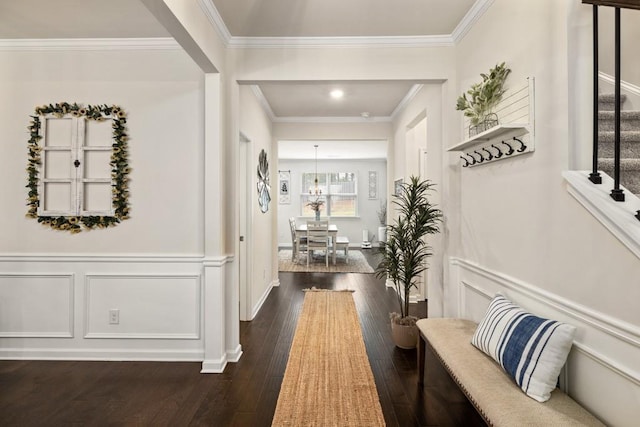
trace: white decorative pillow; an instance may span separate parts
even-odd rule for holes
[[[527,312],[501,295],[497,295],[491,302],[485,315],[472,337],[472,344],[498,362],[527,395],[540,402],[548,401],[551,392],[555,389],[560,371],[565,362],[571,347],[576,328],[570,325],[539,317]]]

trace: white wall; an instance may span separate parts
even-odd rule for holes
[[[246,243],[250,252],[248,256],[250,261],[248,278],[250,289],[248,293],[248,303],[252,313],[256,314],[277,278],[277,271],[273,270],[271,258],[265,255],[269,250],[275,232],[273,224],[277,211],[277,159],[272,148],[272,125],[249,86],[240,85],[240,130],[249,140],[249,162],[247,166],[249,170],[248,192],[250,201],[249,210],[247,217],[251,223],[250,228],[251,232]],[[257,186],[257,169],[259,154],[263,148],[267,154],[271,189],[271,201],[267,212],[262,214],[258,201]]]
[[[331,217],[330,222],[336,224],[339,231],[339,235],[348,237],[351,246],[358,247],[362,242],[362,229],[368,230],[371,243],[378,243],[377,230],[379,223],[377,213],[380,209],[380,203],[387,198],[386,174],[387,162],[381,159],[359,160],[337,160],[318,160],[317,167],[318,173],[342,172],[355,172],[358,180],[358,216],[354,218],[340,217]],[[316,165],[314,160],[301,160],[279,159],[278,170],[291,170],[291,204],[278,204],[278,247],[288,247],[292,245],[288,221],[291,216],[298,222],[314,219],[310,217],[301,217],[301,185],[302,173],[314,172]],[[368,199],[368,171],[376,171],[378,175],[378,197],[374,199]],[[277,189],[277,182],[274,182],[274,188]]]
[[[105,51],[5,51],[0,53],[0,95],[5,101],[0,106],[0,169],[4,174],[0,189],[4,217],[0,225],[0,357],[120,359],[203,360],[203,351],[201,315],[203,234],[203,74],[182,50],[109,50]],[[118,104],[127,112],[131,171],[130,192],[131,218],[113,228],[93,230],[75,235],[50,229],[25,216],[27,127],[35,106],[63,101],[91,104]],[[109,309],[120,309],[120,324],[108,324]]]
[[[616,425],[631,425],[640,413],[633,409],[633,417],[626,408],[638,408],[640,336],[640,315],[636,303],[640,294],[635,278],[640,277],[640,261],[568,194],[560,173],[569,167],[569,155],[572,145],[570,128],[582,125],[571,121],[575,116],[568,98],[570,82],[577,78],[572,73],[580,61],[568,47],[580,5],[570,3],[497,0],[456,48],[458,87],[457,92],[462,93],[488,69],[504,60],[513,71],[507,82],[523,82],[527,76],[535,76],[535,116],[536,152],[475,168],[462,169],[457,155],[450,158],[452,180],[460,178],[460,223],[459,230],[461,246],[452,253],[462,264],[476,266],[492,278],[492,287],[486,286],[483,293],[491,295],[494,290],[504,290],[523,305],[537,307],[540,303],[555,306],[554,300],[566,303],[571,309],[551,312],[567,317],[566,312],[589,313],[587,327],[583,322],[584,318],[567,320],[579,327],[576,345],[571,357],[570,392],[606,422]],[[480,279],[470,280],[453,274],[446,290],[445,314],[452,315],[483,312],[487,301],[472,303],[463,310],[459,287],[466,283],[477,286]],[[515,282],[526,284],[524,294],[507,286],[495,277],[506,277]],[[620,382],[624,382],[629,393],[602,393]],[[451,145],[463,139],[462,128],[452,129]],[[608,339],[594,337],[594,330],[605,331]],[[623,340],[631,345],[622,349],[615,341]],[[534,305],[531,293],[541,296]],[[599,367],[598,371],[592,370],[594,360]],[[619,327],[625,334],[616,333]]]
[[[445,216],[445,222],[441,226],[441,234],[429,236],[427,243],[433,247],[433,255],[429,261],[429,268],[426,273],[427,292],[425,296],[425,289],[420,289],[416,296],[421,299],[428,298],[429,316],[441,316],[443,311],[443,288],[444,262],[446,251],[445,239],[443,235],[446,229],[446,217],[450,214],[444,204],[446,200],[442,166],[444,137],[443,128],[444,113],[443,102],[443,83],[425,84],[422,88],[393,122],[394,130],[394,169],[392,180],[403,178],[406,183],[412,175],[431,180],[435,185],[434,190],[429,197],[430,201],[438,206],[443,212]],[[420,150],[427,150],[427,176],[422,176],[419,165]],[[390,209],[389,221],[396,214]]]

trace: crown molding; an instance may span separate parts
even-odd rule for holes
[[[422,36],[352,37],[238,37],[232,36],[218,11],[211,0],[198,0],[199,5],[212,25],[217,31],[226,47],[239,48],[304,48],[349,47],[353,48],[382,47],[450,47],[460,41],[491,5],[494,0],[477,0],[451,34]]]
[[[218,34],[222,39],[223,43],[226,47],[229,47],[232,39],[233,38],[217,9],[211,0],[198,0],[198,3],[207,18],[212,25],[215,29]]]
[[[477,0],[471,8],[458,24],[451,34],[452,39],[454,44],[457,44],[468,32],[486,11],[493,4],[494,0]]]
[[[391,36],[383,37],[379,36],[373,37],[231,37],[227,47],[236,48],[311,48],[344,47],[356,48],[381,47],[449,47],[454,46],[453,38],[449,35],[432,35],[428,36]]]
[[[277,118],[274,113],[271,107],[263,93],[258,85],[251,85],[250,87],[255,96],[265,112],[272,122],[276,120]]]
[[[170,50],[181,49],[180,45],[172,38],[96,38],[74,39],[0,39],[0,50],[34,51],[53,50],[158,50]]]
[[[358,116],[347,116],[341,117],[323,116],[319,117],[311,116],[296,116],[292,117],[284,116],[282,117],[276,117],[272,120],[277,123],[358,123],[391,122],[393,118],[384,116],[376,117],[371,117],[365,118]]]
[[[409,91],[396,107],[389,117],[393,120],[397,119],[396,118],[412,100],[420,91],[424,85],[422,84],[414,84]]]

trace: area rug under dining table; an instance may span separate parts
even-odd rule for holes
[[[294,337],[272,424],[274,426],[385,426],[384,419],[372,371],[368,359],[353,297],[351,291],[329,291],[312,289],[306,293]]]
[[[331,260],[331,255],[329,258],[329,267],[326,266],[324,256],[314,255],[315,257],[308,267],[306,261],[306,253],[299,254],[295,263],[292,259],[292,251],[289,249],[282,249],[278,251],[278,270],[286,272],[323,272],[346,273],[373,273],[374,270],[360,250],[349,249],[349,259],[347,263],[343,255],[339,253],[337,259],[335,266]]]

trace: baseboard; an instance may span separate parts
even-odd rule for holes
[[[260,310],[270,293],[273,287],[275,286],[274,282],[271,282],[263,294],[255,305],[252,309],[251,315],[251,319],[249,320],[253,320]]]
[[[227,360],[228,362],[235,363],[239,361],[243,353],[241,344],[240,346],[239,344],[235,349],[231,350],[227,350],[226,354]]]
[[[205,374],[210,373],[223,373],[228,361],[226,353],[220,359],[216,360],[204,360],[202,363],[202,367],[200,372]]]

